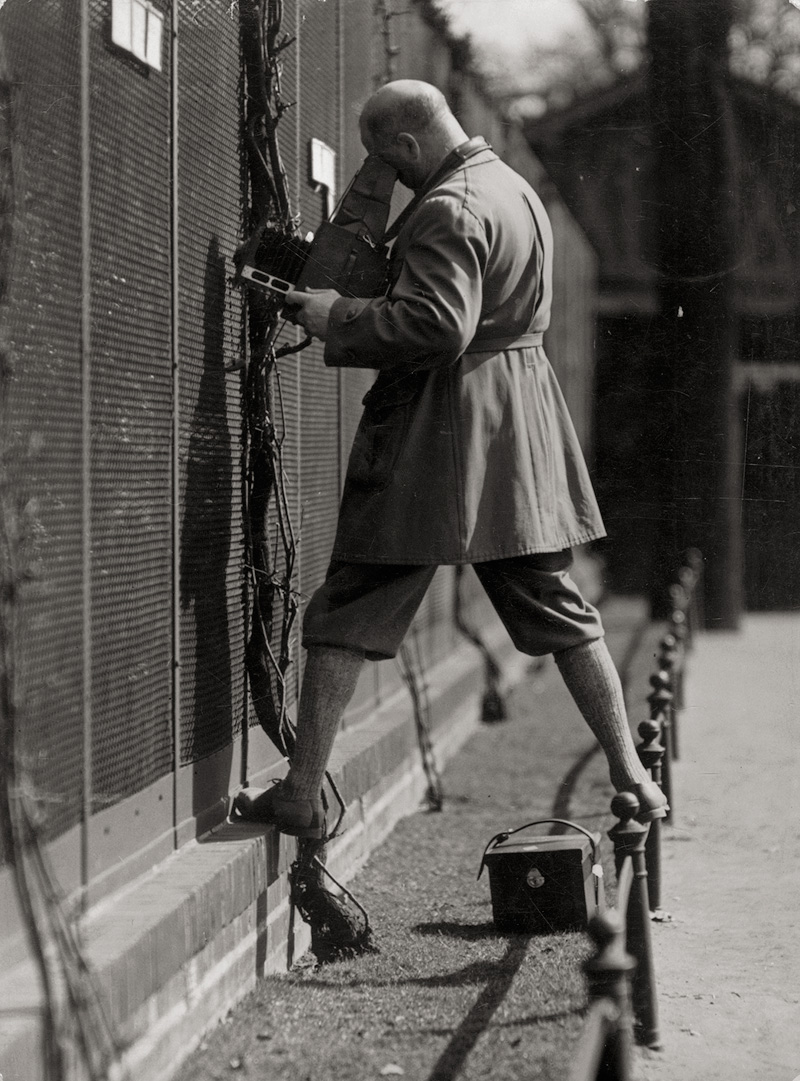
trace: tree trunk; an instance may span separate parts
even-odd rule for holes
[[[742,548],[738,488],[740,473],[733,381],[739,334],[733,295],[733,271],[736,261],[738,179],[734,120],[726,82],[728,33],[732,20],[731,0],[705,0],[699,5],[680,0],[651,0],[649,30],[651,52],[650,99],[655,153],[657,252],[660,300],[652,368],[659,414],[653,432],[660,444],[653,456],[662,471],[662,526],[657,561],[656,614],[662,614],[664,587],[687,547],[698,547],[706,559],[706,615],[709,628],[736,628],[742,605]]]

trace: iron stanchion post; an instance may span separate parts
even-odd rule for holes
[[[652,914],[661,908],[661,819],[656,819],[651,822],[645,845],[645,859],[648,876],[649,903]],[[638,726],[638,732],[643,742],[636,747],[640,760],[657,784],[661,785],[661,764],[664,754],[664,748],[660,741],[661,726],[657,720],[643,720]]]
[[[645,844],[649,826],[636,822],[635,816],[639,810],[639,804],[632,792],[620,792],[611,801],[611,810],[620,821],[607,833],[614,845],[618,879],[625,857],[631,856],[634,875],[626,916],[626,947],[637,962],[632,979],[632,1001],[634,1017],[634,1032],[637,1042],[656,1049],[660,1044],[655,974],[652,947],[648,879],[645,861]]]
[[[630,978],[637,961],[625,949],[622,918],[619,913],[609,910],[592,917],[587,928],[588,933],[595,946],[595,952],[584,964],[590,1002],[606,999],[613,1003],[617,1011],[617,1021],[605,1042],[597,1077],[617,1081],[630,1081],[632,1066],[632,1022],[630,992]]]
[[[660,651],[658,660],[659,670],[665,672],[668,677],[668,688],[671,694],[671,698],[665,710],[669,721],[669,744],[665,743],[666,754],[673,760],[677,758],[678,725],[675,704],[675,678],[678,662],[678,654],[677,641],[671,633],[667,633],[660,642]]]
[[[674,815],[674,798],[671,765],[672,758],[670,754],[671,742],[671,720],[669,707],[672,701],[669,674],[662,669],[650,676],[650,683],[653,689],[647,700],[650,706],[651,719],[659,721],[663,751],[661,762],[661,786],[666,796],[670,808],[664,821],[670,824]]]
[[[672,747],[673,757],[676,761],[680,757],[679,742],[679,722],[684,706],[684,679],[686,652],[686,619],[685,610],[676,609],[672,615],[670,632],[676,642],[676,657],[672,673],[672,686],[674,698],[672,705]]]
[[[689,649],[693,647],[695,633],[704,626],[704,617],[702,591],[701,587],[704,562],[702,554],[697,548],[689,548],[684,556],[685,563],[682,571],[687,572],[686,581],[691,574],[691,586],[689,590],[689,603],[687,609],[687,624],[689,633],[687,643]]]
[[[687,638],[688,634],[686,614],[685,610],[676,610],[672,613],[670,634],[675,638],[678,653],[675,691],[676,699],[676,709],[681,710],[684,705],[682,682],[682,678],[685,665],[685,659],[687,651]]]

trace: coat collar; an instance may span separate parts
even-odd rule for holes
[[[393,240],[422,200],[428,194],[446,178],[463,167],[466,161],[478,154],[492,148],[482,136],[476,136],[454,148],[446,157],[421,189],[417,192],[412,200],[408,205],[398,216],[387,231],[384,238],[386,242]]]

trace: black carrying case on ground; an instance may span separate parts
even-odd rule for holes
[[[486,845],[478,874],[479,879],[485,865],[488,870],[494,923],[498,931],[506,933],[547,933],[585,929],[590,918],[605,907],[602,871],[599,861],[599,836],[568,820],[547,819],[532,822],[513,830],[498,833]],[[523,832],[546,824],[559,824],[575,829],[580,835],[527,835]]]

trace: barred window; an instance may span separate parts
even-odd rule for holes
[[[112,0],[111,9],[111,37],[114,44],[131,53],[154,70],[161,71],[162,67],[161,59],[164,17],[154,6],[145,0]]]

